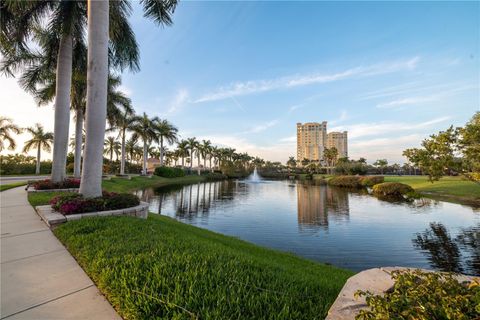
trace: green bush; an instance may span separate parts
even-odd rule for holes
[[[372,187],[377,184],[385,182],[384,181],[384,177],[382,176],[363,176],[361,180],[361,184],[366,187]]]
[[[36,162],[35,157],[27,156],[19,154],[13,155],[0,155],[0,174],[5,175],[35,174],[36,166]],[[41,161],[40,166],[40,174],[47,174],[51,173],[52,163],[51,161]]]
[[[328,182],[329,185],[339,187],[357,188],[361,188],[362,186],[362,177],[356,176],[336,176],[331,178]]]
[[[205,175],[204,174],[206,182],[207,181],[215,181],[228,179],[229,178],[225,175],[221,173],[215,172],[211,172]]]
[[[184,173],[183,169],[178,168],[174,168],[162,166],[160,167],[156,167],[154,173],[156,175],[161,177],[170,178],[174,178],[181,177],[185,176],[185,171]]]
[[[385,182],[383,183],[377,184],[373,186],[373,193],[378,195],[389,196],[401,196],[405,195],[412,194],[414,193],[414,189],[408,185],[400,183],[392,182]]]
[[[468,284],[460,283],[449,273],[427,273],[420,270],[410,271],[397,271],[392,271],[392,277],[395,281],[393,290],[389,291],[384,295],[375,295],[367,291],[357,291],[355,296],[365,296],[369,310],[361,310],[355,318],[356,320],[379,319],[413,319],[417,320],[448,319],[464,320],[471,319],[479,319],[480,311],[480,283],[478,279]]]
[[[366,174],[368,170],[368,166],[365,164],[361,162],[355,161],[350,161],[346,162],[340,162],[336,165],[335,169],[335,173],[337,174],[346,175],[364,175]]]

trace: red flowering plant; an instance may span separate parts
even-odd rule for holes
[[[40,180],[33,183],[33,186],[35,190],[39,190],[60,189],[64,189],[79,188],[80,184],[80,179],[70,178],[68,178],[61,182],[53,182],[49,179],[44,180]]]
[[[65,215],[110,210],[122,209],[137,206],[140,202],[139,198],[133,194],[123,193],[114,193],[103,191],[102,197],[92,198],[85,198],[80,194],[74,193],[70,193],[57,196],[50,200],[50,204],[54,210],[59,212]]]

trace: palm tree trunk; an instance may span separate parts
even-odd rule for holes
[[[124,175],[125,173],[125,139],[126,141],[125,133],[125,129],[123,129],[122,134],[121,151],[121,158],[120,171],[120,175]]]
[[[83,114],[82,110],[77,110],[76,113],[75,136],[75,142],[74,165],[74,177],[76,178],[80,178],[81,174],[81,158],[83,138],[82,136],[83,130]]]
[[[146,141],[144,141],[143,148],[143,168],[142,173],[143,175],[147,175],[147,145]]]
[[[197,169],[198,175],[201,175],[200,162],[200,154],[198,154],[197,157],[197,163],[198,167]]]
[[[35,174],[40,174],[41,155],[41,144],[39,141],[37,152],[36,170]]]
[[[58,55],[56,79],[56,94],[54,112],[54,141],[53,152],[52,173],[51,178],[53,182],[60,182],[64,180],[66,175],[66,162],[68,146],[69,127],[70,117],[70,98],[72,71],[72,54],[73,48],[71,35],[63,35],[60,40]]]
[[[109,23],[109,1],[102,1],[88,0],[88,46],[87,89],[86,123],[86,137],[81,184],[79,192],[86,197],[98,197],[102,195],[102,177],[103,155],[106,122],[107,106],[108,59]]]
[[[211,172],[213,172],[212,167],[212,158],[210,155],[209,162],[209,167]]]
[[[184,162],[185,158],[183,156],[182,158],[182,167],[184,170]]]
[[[163,145],[163,138],[164,137],[160,136],[160,166],[163,166],[163,158],[164,154]]]

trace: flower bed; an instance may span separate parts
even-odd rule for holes
[[[80,194],[65,194],[54,197],[50,202],[52,209],[65,215],[94,212],[121,209],[134,207],[140,204],[139,198],[135,195],[127,193],[114,193],[104,191],[102,197],[92,198],[85,198]]]
[[[61,182],[53,182],[49,179],[35,181],[32,185],[35,190],[42,190],[63,189],[72,189],[79,188],[80,184],[80,179],[68,178]]]

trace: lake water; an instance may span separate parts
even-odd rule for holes
[[[150,204],[150,211],[175,218],[179,221],[252,242],[259,245],[293,253],[314,260],[357,271],[380,266],[401,266],[416,267],[480,275],[480,212],[470,207],[425,199],[418,200],[413,203],[383,201],[364,192],[351,192],[343,189],[292,181],[261,181],[257,183],[239,180],[214,182],[145,190],[138,194]]]

